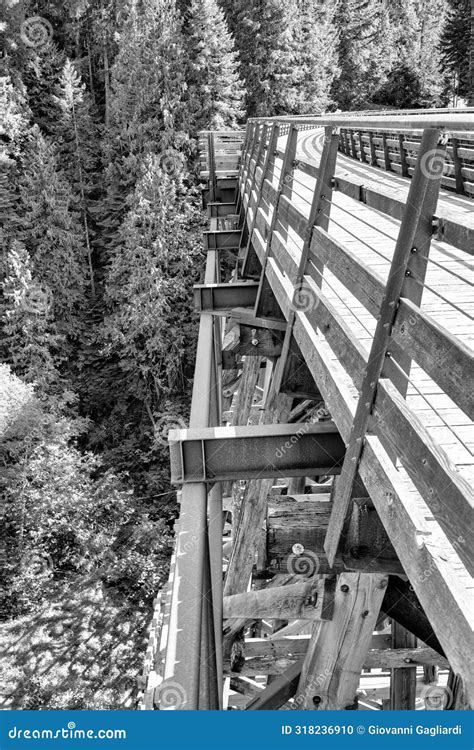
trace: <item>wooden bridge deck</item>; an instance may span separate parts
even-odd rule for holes
[[[171,434],[172,477],[183,485],[177,547],[165,605],[163,596],[154,622],[163,622],[147,663],[154,665],[144,703],[147,708],[348,708],[358,691],[361,708],[396,708],[424,707],[428,702],[415,667],[449,669],[437,686],[445,707],[473,705],[474,501],[474,372],[473,321],[474,309],[474,200],[452,192],[452,187],[472,194],[474,114],[443,113],[405,117],[349,116],[314,119],[250,120],[241,156],[243,133],[202,133],[203,174],[208,183],[210,227],[204,238],[207,255],[205,283],[195,290],[201,318],[190,428]],[[401,146],[384,158],[390,174],[366,162],[374,142]],[[355,157],[357,138],[362,164],[339,150],[349,131]],[[225,537],[222,557],[222,509],[233,512]],[[391,635],[381,635],[378,625],[388,616],[393,619]],[[364,677],[363,668],[380,668],[382,676]],[[446,144],[446,128],[464,131]],[[231,277],[227,266],[231,255],[238,259]],[[382,161],[373,150],[372,164]]]

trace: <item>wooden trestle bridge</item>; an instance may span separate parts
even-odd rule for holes
[[[245,131],[201,133],[201,155],[209,228],[204,235],[207,258],[204,282],[194,289],[200,325],[189,429],[175,429],[169,434],[172,480],[179,485],[180,514],[169,582],[157,599],[143,679],[142,709],[332,709],[469,708],[474,700],[473,583],[473,397],[474,109],[249,120]]]

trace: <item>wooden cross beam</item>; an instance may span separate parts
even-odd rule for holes
[[[297,619],[320,620],[330,619],[333,607],[333,576],[318,576],[311,579],[275,588],[256,590],[224,597],[224,608],[223,613],[224,619],[239,619],[243,617],[247,619]]]

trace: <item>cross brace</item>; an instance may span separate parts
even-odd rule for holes
[[[255,479],[322,474],[339,474],[345,454],[345,446],[335,426],[331,423],[312,424],[283,424],[174,430],[169,432],[171,474],[171,480],[175,483],[201,482],[246,479]]]

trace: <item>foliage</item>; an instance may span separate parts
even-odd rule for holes
[[[455,97],[468,97],[470,92],[469,69],[469,59],[471,28],[471,5],[470,0],[448,0],[448,6],[446,22],[439,41],[441,56],[441,64],[444,71],[449,74],[452,82],[450,88]]]
[[[333,95],[340,109],[352,109],[363,108],[384,81],[392,63],[392,33],[389,22],[388,3],[384,0],[340,0],[338,6],[335,19],[339,34],[339,60],[341,71],[333,86]]]
[[[188,62],[186,74],[188,115],[190,119],[190,131],[195,136],[200,129],[234,129],[244,116],[243,104],[244,92],[239,75],[239,64],[234,46],[234,42],[228,30],[223,11],[215,0],[192,0],[187,14],[184,32]]]

